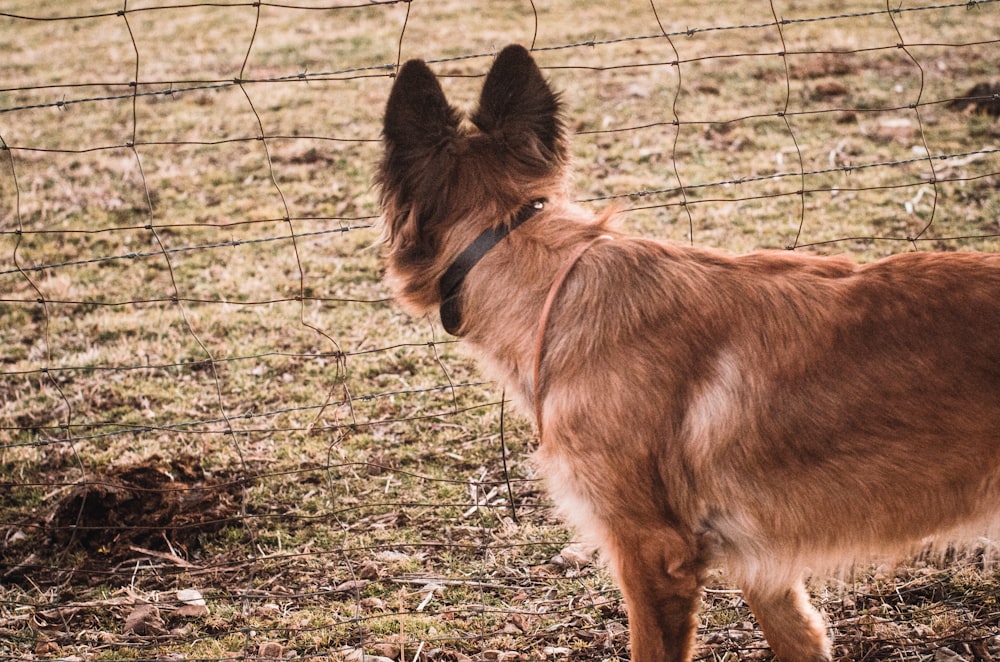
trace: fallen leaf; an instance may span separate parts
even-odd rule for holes
[[[398,659],[401,652],[400,646],[392,643],[383,642],[374,644],[372,648],[376,655],[395,660]]]
[[[280,643],[274,642],[264,642],[259,645],[258,652],[258,657],[265,658],[281,658],[284,652],[284,648]]]
[[[337,592],[351,592],[363,589],[370,582],[367,580],[349,580],[338,585],[334,590]]]
[[[153,604],[143,603],[137,605],[132,611],[126,619],[124,627],[124,633],[133,633],[142,636],[164,635],[167,631],[158,610]]]
[[[552,563],[559,565],[575,567],[581,568],[590,565],[593,561],[597,550],[595,546],[582,543],[572,543],[563,549],[557,556],[552,559]]]

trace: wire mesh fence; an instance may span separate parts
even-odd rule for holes
[[[866,1],[689,3],[503,2],[76,2],[0,2],[0,256],[0,659],[251,659],[304,658],[422,660],[627,659],[627,619],[619,595],[598,562],[553,517],[530,462],[534,431],[525,420],[505,412],[502,394],[476,372],[435,320],[406,318],[392,303],[381,279],[374,172],[383,106],[399,62],[420,56],[440,75],[450,98],[471,105],[496,50],[512,41],[527,44],[563,98],[573,137],[580,204],[618,209],[621,225],[643,234],[739,251],[763,247],[852,254],[862,260],[904,250],[997,250],[1000,238],[1000,2],[884,3]],[[897,568],[879,566],[812,587],[831,618],[841,660],[987,659],[1000,653],[1000,577],[972,553],[947,566],[926,558]],[[702,659],[766,659],[768,651],[739,595],[720,577],[704,598]]]

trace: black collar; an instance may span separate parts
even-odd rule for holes
[[[440,317],[445,330],[452,335],[457,335],[462,322],[460,300],[461,287],[467,274],[486,254],[512,231],[541,211],[548,200],[536,198],[521,208],[512,222],[485,230],[459,255],[446,271],[438,285],[441,296]]]

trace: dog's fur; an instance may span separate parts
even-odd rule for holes
[[[1000,512],[1000,255],[910,252],[859,267],[849,260],[775,251],[740,256],[624,235],[571,203],[566,184],[568,149],[559,102],[525,48],[513,45],[498,54],[470,122],[449,105],[433,72],[420,60],[405,63],[394,84],[385,112],[384,157],[378,176],[384,215],[388,278],[403,305],[420,315],[440,305],[439,280],[454,258],[485,229],[509,222],[529,200],[547,199],[544,209],[505,238],[472,269],[461,290],[462,335],[488,370],[531,413],[540,397],[542,439],[536,457],[555,500],[570,523],[596,538],[625,596],[630,620],[632,659],[638,662],[683,661],[691,658],[698,600],[706,567],[723,564],[737,582],[778,658],[786,662],[829,661],[831,648],[822,619],[808,603],[803,574],[875,555],[908,553],[933,540],[945,544],[997,531]],[[536,357],[536,336],[548,290],[571,253],[598,235],[611,235],[582,254],[555,296],[540,357]],[[535,360],[540,360],[540,384],[534,384]]]

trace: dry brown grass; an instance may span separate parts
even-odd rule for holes
[[[31,22],[0,16],[0,135],[9,149],[0,155],[0,659],[218,659],[236,657],[349,657],[359,649],[397,659],[626,659],[626,620],[617,593],[600,566],[552,563],[571,537],[552,518],[526,456],[533,444],[531,426],[510,414],[505,418],[506,472],[499,439],[501,394],[481,380],[433,320],[409,320],[392,305],[382,287],[371,175],[379,154],[379,122],[395,57],[455,58],[436,64],[450,97],[471,106],[495,48],[535,36],[534,15],[528,2],[417,2],[343,10],[200,6],[145,11],[161,3],[115,3],[92,0],[64,4],[10,0],[0,11],[39,16],[107,12],[104,18]],[[769,2],[656,4],[661,21],[672,39],[616,40],[660,33],[648,3],[538,2],[537,57],[564,96],[575,136],[579,196],[595,208],[617,203],[625,226],[647,234],[741,250],[797,244],[867,258],[912,249],[995,250],[1000,246],[1000,131],[994,116],[953,109],[946,104],[978,83],[1000,80],[1000,2],[895,13],[853,18],[798,20],[884,10],[871,2],[774,3],[780,35]],[[1000,576],[973,557],[949,566],[925,561],[901,568],[863,568],[843,583],[817,584],[844,660],[988,659],[998,654]],[[751,659],[768,655],[744,605],[721,579],[706,597],[703,659]],[[199,589],[210,614],[182,607],[177,589]],[[175,92],[131,97],[138,52],[140,92]]]

